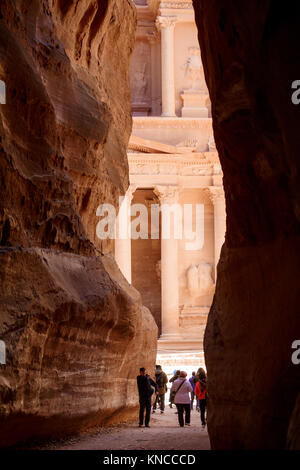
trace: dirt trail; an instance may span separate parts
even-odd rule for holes
[[[164,414],[160,414],[159,410],[155,414],[151,414],[150,428],[139,428],[137,423],[130,423],[108,428],[101,428],[99,432],[74,438],[59,444],[57,443],[49,444],[43,449],[70,450],[174,450],[206,450],[210,449],[210,445],[207,430],[203,430],[201,426],[199,413],[193,409],[191,416],[191,426],[182,428],[179,427],[175,408],[171,409],[167,407]]]

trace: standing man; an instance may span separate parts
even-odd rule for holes
[[[156,365],[155,378],[156,376],[156,383],[158,387],[158,394],[154,403],[153,408],[153,412],[154,414],[158,404],[159,402],[161,414],[164,413],[165,405],[165,395],[167,391],[167,385],[168,379],[166,373],[162,371],[162,369],[160,365]]]
[[[145,423],[145,427],[150,427],[149,425],[151,409],[151,400],[153,392],[153,387],[154,387],[156,395],[158,394],[158,389],[157,385],[146,372],[146,370],[143,366],[140,370],[140,375],[137,376],[137,383],[139,395],[140,410],[139,413],[139,427],[143,427],[144,417],[144,413],[146,409]]]

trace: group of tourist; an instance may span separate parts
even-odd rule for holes
[[[200,412],[200,417],[203,429],[206,424],[206,419],[205,415],[206,411],[207,393],[207,379],[206,374],[203,368],[199,368],[197,372],[193,372],[191,377],[188,380],[186,371],[175,370],[173,376],[169,381],[172,385],[170,390],[169,403],[171,409],[175,403],[177,410],[178,420],[180,427],[190,426],[191,416],[191,410],[193,410],[194,400],[196,396],[196,410]],[[144,367],[140,368],[140,375],[137,376],[137,383],[138,387],[140,408],[139,417],[139,427],[142,427],[145,421],[145,427],[149,427],[151,408],[154,414],[159,406],[161,415],[165,409],[165,397],[167,390],[168,377],[159,364],[157,364],[155,374],[155,381],[147,374]]]

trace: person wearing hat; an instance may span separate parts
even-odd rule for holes
[[[156,369],[155,373],[156,383],[158,387],[158,395],[156,395],[156,399],[153,405],[153,412],[154,414],[158,405],[159,405],[161,414],[164,413],[165,405],[165,395],[167,391],[167,385],[168,379],[166,373],[162,371],[162,369],[160,365],[156,365]]]

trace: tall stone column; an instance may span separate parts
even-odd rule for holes
[[[161,78],[160,63],[158,63],[158,53],[159,35],[157,30],[156,30],[148,34],[147,38],[149,42],[151,49],[151,114],[155,116],[160,114],[161,104],[161,87],[160,82]]]
[[[162,306],[162,334],[161,339],[176,339],[179,335],[179,293],[178,270],[178,241],[174,236],[174,228],[171,232],[171,236],[170,239],[164,239],[161,236],[161,284]],[[161,205],[164,204],[174,204],[178,203],[179,188],[176,187],[160,186],[155,188],[154,193],[158,196]]]
[[[222,187],[210,187],[210,195],[214,208],[214,242],[215,276],[215,282],[217,275],[217,266],[220,256],[221,249],[225,239],[226,225],[226,211],[224,191]]]
[[[131,284],[131,239],[130,226],[131,228],[130,219],[130,208],[133,195],[136,189],[136,186],[130,185],[126,193],[120,208],[119,207],[119,211],[116,223],[115,252],[115,259],[120,269],[127,281]]]
[[[176,18],[172,17],[165,17],[159,16],[156,21],[157,28],[161,30],[161,51],[162,73],[162,116],[167,117],[171,117],[175,116],[175,82],[174,59],[174,29],[176,21]]]

